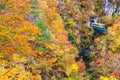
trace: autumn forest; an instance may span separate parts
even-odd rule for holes
[[[120,0],[0,0],[0,80],[120,80]]]

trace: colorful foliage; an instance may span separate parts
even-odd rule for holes
[[[110,17],[105,17],[102,8],[102,0],[16,0],[0,0],[0,80],[119,80],[120,76],[120,47],[120,18],[117,14]],[[89,16],[98,16],[98,22],[106,23],[108,30],[108,34],[100,36],[99,37],[94,35],[94,31],[91,26],[86,24],[89,20]],[[90,54],[86,55],[90,58],[89,61],[85,62],[84,58],[80,57],[82,58],[76,62],[75,58],[79,52],[80,53],[84,48],[88,47],[89,46],[91,50]],[[113,4],[116,1],[112,0]]]

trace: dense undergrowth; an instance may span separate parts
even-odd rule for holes
[[[120,23],[120,15],[105,16],[105,15],[102,9],[102,0],[61,0],[61,2],[57,2],[56,0],[1,0],[0,3],[0,80],[120,80]],[[98,16],[98,22],[105,24],[108,30],[108,34],[105,35],[95,36],[93,27],[87,25],[86,23],[91,15],[94,16]],[[92,50],[86,55],[89,61],[85,61],[81,58],[76,61],[75,58],[82,50],[88,46]],[[113,2],[114,4],[114,0],[110,0]]]

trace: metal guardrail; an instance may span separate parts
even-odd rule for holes
[[[92,23],[91,25],[94,29],[97,33],[98,32],[102,33],[107,34],[108,32],[104,25],[102,24],[96,23]]]

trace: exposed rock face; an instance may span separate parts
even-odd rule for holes
[[[110,0],[103,0],[103,9],[106,16],[110,16],[114,14],[116,15],[120,15],[120,0],[116,0],[115,2],[110,2]]]

